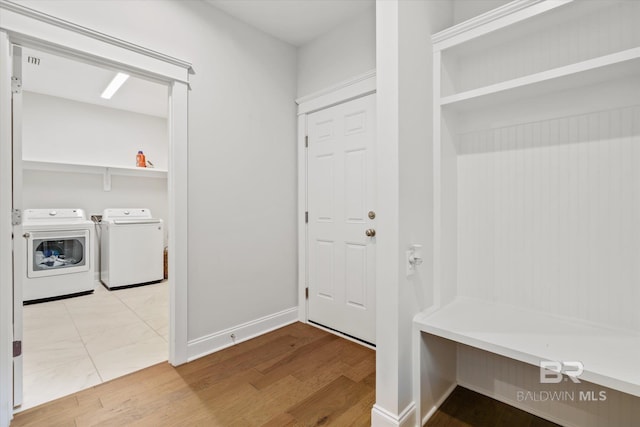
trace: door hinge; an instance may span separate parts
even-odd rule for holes
[[[309,299],[309,289],[307,286],[305,289],[305,298],[308,299]]]
[[[309,142],[308,135],[306,135],[305,138],[305,148],[308,148]]]
[[[22,82],[21,78],[15,77],[11,77],[11,83],[12,93],[14,94],[18,94],[22,92]]]
[[[22,355],[22,342],[20,341],[13,341],[13,356],[14,358]]]
[[[21,210],[19,209],[13,209],[12,212],[12,225],[21,225],[22,221],[21,223],[22,218],[21,215]]]
[[[307,210],[305,213],[305,223],[308,223],[309,221],[309,213]]]

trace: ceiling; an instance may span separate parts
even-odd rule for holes
[[[130,111],[161,117],[167,117],[168,107],[168,87],[132,76],[126,81],[110,100],[103,99],[99,96],[118,71],[99,67],[68,58],[26,48],[23,48],[23,65],[22,70],[23,90],[118,109]],[[39,58],[39,64],[32,64],[28,57]]]
[[[291,45],[300,46],[305,44],[330,30],[339,24],[373,6],[375,0],[205,0],[206,2],[244,22]]]
[[[96,66],[77,60],[31,49],[23,48],[23,90],[118,109],[167,118],[167,87],[157,83],[131,76],[110,100],[101,99],[100,94],[118,71]],[[300,46],[329,31],[336,26],[374,5],[374,0],[205,0],[206,2],[248,24],[285,42],[295,46]],[[29,57],[38,58],[37,65],[29,61]]]

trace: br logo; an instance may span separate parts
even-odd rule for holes
[[[573,383],[580,383],[579,376],[584,372],[584,367],[582,362],[574,361],[540,361],[540,383],[560,383],[563,379],[563,374],[567,376]]]

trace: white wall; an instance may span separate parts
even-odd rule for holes
[[[375,23],[375,7],[372,6],[363,13],[353,17],[330,31],[298,49],[298,77],[297,96],[299,97],[311,94],[376,68],[375,55],[376,30]]]
[[[412,371],[412,328],[414,315],[427,305],[433,292],[431,243],[433,239],[433,194],[431,137],[432,133],[432,60],[430,35],[450,25],[452,17],[451,3],[446,1],[412,2],[408,1],[378,1],[377,6],[377,23],[378,141],[385,141],[378,145],[378,174],[380,215],[378,225],[378,259],[389,260],[377,266],[377,363],[376,406],[372,414],[372,424],[376,426],[413,425],[415,416],[412,385],[416,377]],[[425,262],[410,279],[405,272],[406,250],[414,243],[423,244]]]
[[[143,150],[146,156],[157,168],[166,170],[168,150],[167,119],[121,110],[25,91],[23,95],[23,159],[96,165],[134,167],[137,150]]]
[[[433,197],[433,152],[431,143],[433,132],[433,91],[432,87],[433,63],[430,39],[431,35],[449,26],[451,22],[451,8],[447,1],[431,1],[424,5],[419,2],[400,2],[399,50],[399,216],[400,267],[398,272],[399,294],[399,335],[404,344],[401,353],[401,384],[410,384],[418,377],[411,372],[409,350],[413,339],[412,328],[414,315],[432,304],[433,274]],[[426,261],[417,268],[413,276],[407,277],[405,268],[406,250],[415,243],[423,245],[423,257]],[[400,396],[407,401],[412,400],[412,390],[405,388]]]
[[[28,0],[21,3],[38,10],[191,62],[197,74],[190,77],[192,90],[189,94],[189,237],[188,340],[204,339],[216,333],[295,306],[297,302],[296,271],[296,158],[295,137],[296,53],[294,48],[243,24],[203,2],[158,0],[153,2],[109,1],[47,1]]]

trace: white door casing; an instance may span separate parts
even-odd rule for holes
[[[22,50],[20,46],[12,45],[12,57],[13,79],[18,79],[18,86],[12,90],[12,156],[13,160],[12,171],[12,208],[23,212],[22,197],[22,92],[21,88],[22,76]],[[13,341],[23,343],[23,314],[22,271],[26,268],[24,257],[26,253],[21,223],[13,226],[13,272]],[[14,407],[21,405],[23,400],[23,365],[22,344],[18,345],[20,351],[14,352],[13,367],[13,403]]]
[[[307,158],[308,240],[308,285],[309,289],[308,320],[375,345],[375,236],[370,237],[365,234],[368,229],[375,229],[375,218],[370,218],[369,212],[375,213],[375,95],[372,94],[312,113],[307,116],[308,147]]]
[[[12,322],[13,313],[12,276],[12,224],[11,220],[12,190],[12,172],[11,168],[12,160],[11,137],[11,77],[12,73],[11,64],[10,44],[6,33],[0,31],[0,426],[4,427],[9,425],[13,408],[13,374],[12,343],[13,339]]]

